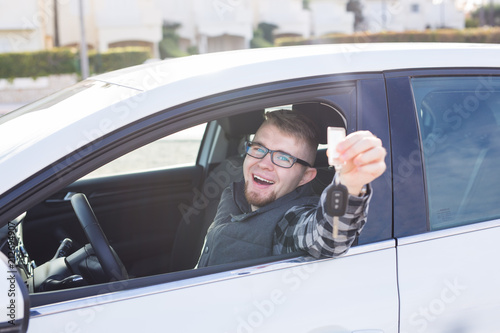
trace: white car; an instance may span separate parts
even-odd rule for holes
[[[261,49],[199,55],[152,63],[95,76],[0,118],[0,226],[5,277],[0,279],[1,332],[130,332],[145,331],[241,333],[262,332],[387,332],[498,332],[500,325],[500,241],[500,61],[500,45],[440,44],[384,44],[324,45]],[[242,143],[254,134],[265,111],[278,108],[298,108],[309,114],[324,129],[328,125],[344,126],[348,133],[366,128],[379,137],[387,151],[387,171],[372,184],[373,193],[366,227],[346,256],[316,259],[300,253],[195,269],[205,234],[214,214],[221,191],[231,182],[241,178]],[[318,193],[332,180],[323,145],[319,146],[317,162],[318,176],[313,182]]]

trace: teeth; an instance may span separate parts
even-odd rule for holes
[[[256,179],[262,182],[264,182],[270,184],[274,184],[274,182],[263,178],[258,176],[254,175],[254,179]]]

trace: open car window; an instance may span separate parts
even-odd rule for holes
[[[121,157],[88,174],[30,210],[22,224],[20,246],[25,250],[22,259],[26,276],[37,276],[30,281],[31,291],[36,294],[102,283],[109,279],[100,271],[99,256],[84,230],[78,208],[74,202],[80,193],[84,195],[109,244],[129,278],[144,277],[193,269],[196,265],[207,229],[213,220],[222,191],[232,182],[241,180],[244,155],[241,144],[253,135],[263,120],[264,109],[238,115],[221,118],[210,123],[194,126],[153,142]],[[320,147],[317,160],[318,176],[313,182],[313,188],[319,194],[333,177],[333,170],[328,168],[324,148]],[[322,106],[338,116],[339,126],[344,126],[344,121],[339,112],[327,105]]]

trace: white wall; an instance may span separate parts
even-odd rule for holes
[[[0,0],[0,52],[14,52],[35,51],[45,49],[45,44],[44,33],[50,28],[51,18],[42,9],[38,10],[38,0],[16,0],[15,2],[7,0]]]
[[[156,5],[155,1],[151,0],[86,0],[84,4],[85,32],[87,44],[101,52],[105,52],[108,48],[110,43],[129,41],[142,41],[157,44],[162,38],[161,34],[162,18],[160,10]],[[60,43],[62,46],[71,45],[79,45],[81,32],[80,27],[80,23],[79,0],[68,0],[59,6]],[[157,55],[157,47],[154,51]]]
[[[286,35],[291,34],[305,37],[309,37],[311,33],[311,14],[308,10],[304,10],[302,4],[302,0],[257,0],[256,16],[254,22],[257,24],[262,22],[276,25],[277,29],[273,30],[275,35]]]
[[[354,32],[354,13],[346,11],[347,0],[338,0],[334,1],[324,0],[311,1],[310,7],[312,12],[312,23],[313,21],[312,30],[315,36],[319,36],[330,33],[344,33],[348,34]]]
[[[234,42],[235,38],[224,38],[226,42],[217,42],[213,43],[215,38],[226,36],[231,36],[241,40],[239,47],[247,48],[253,35],[253,13],[251,9],[251,0],[240,0],[236,1],[218,0],[207,1],[205,0],[193,0],[193,18],[196,23],[197,39],[203,42],[199,45],[199,49],[200,53],[217,51],[230,50],[227,47],[231,45],[230,39]],[[207,40],[206,49],[203,45],[204,40]]]
[[[97,34],[98,48],[100,52],[106,51],[111,43],[127,41],[143,41],[152,43],[158,45],[162,38],[162,15],[154,0],[144,0],[140,1],[132,0],[94,0],[95,23]],[[153,51],[155,56],[159,56],[157,47]]]

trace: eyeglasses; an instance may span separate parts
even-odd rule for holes
[[[271,159],[272,163],[280,167],[286,168],[290,168],[297,162],[303,165],[308,167],[312,167],[309,163],[303,160],[281,151],[270,150],[262,145],[251,141],[246,141],[246,154],[250,156],[258,159],[262,159],[269,153],[271,153]]]

